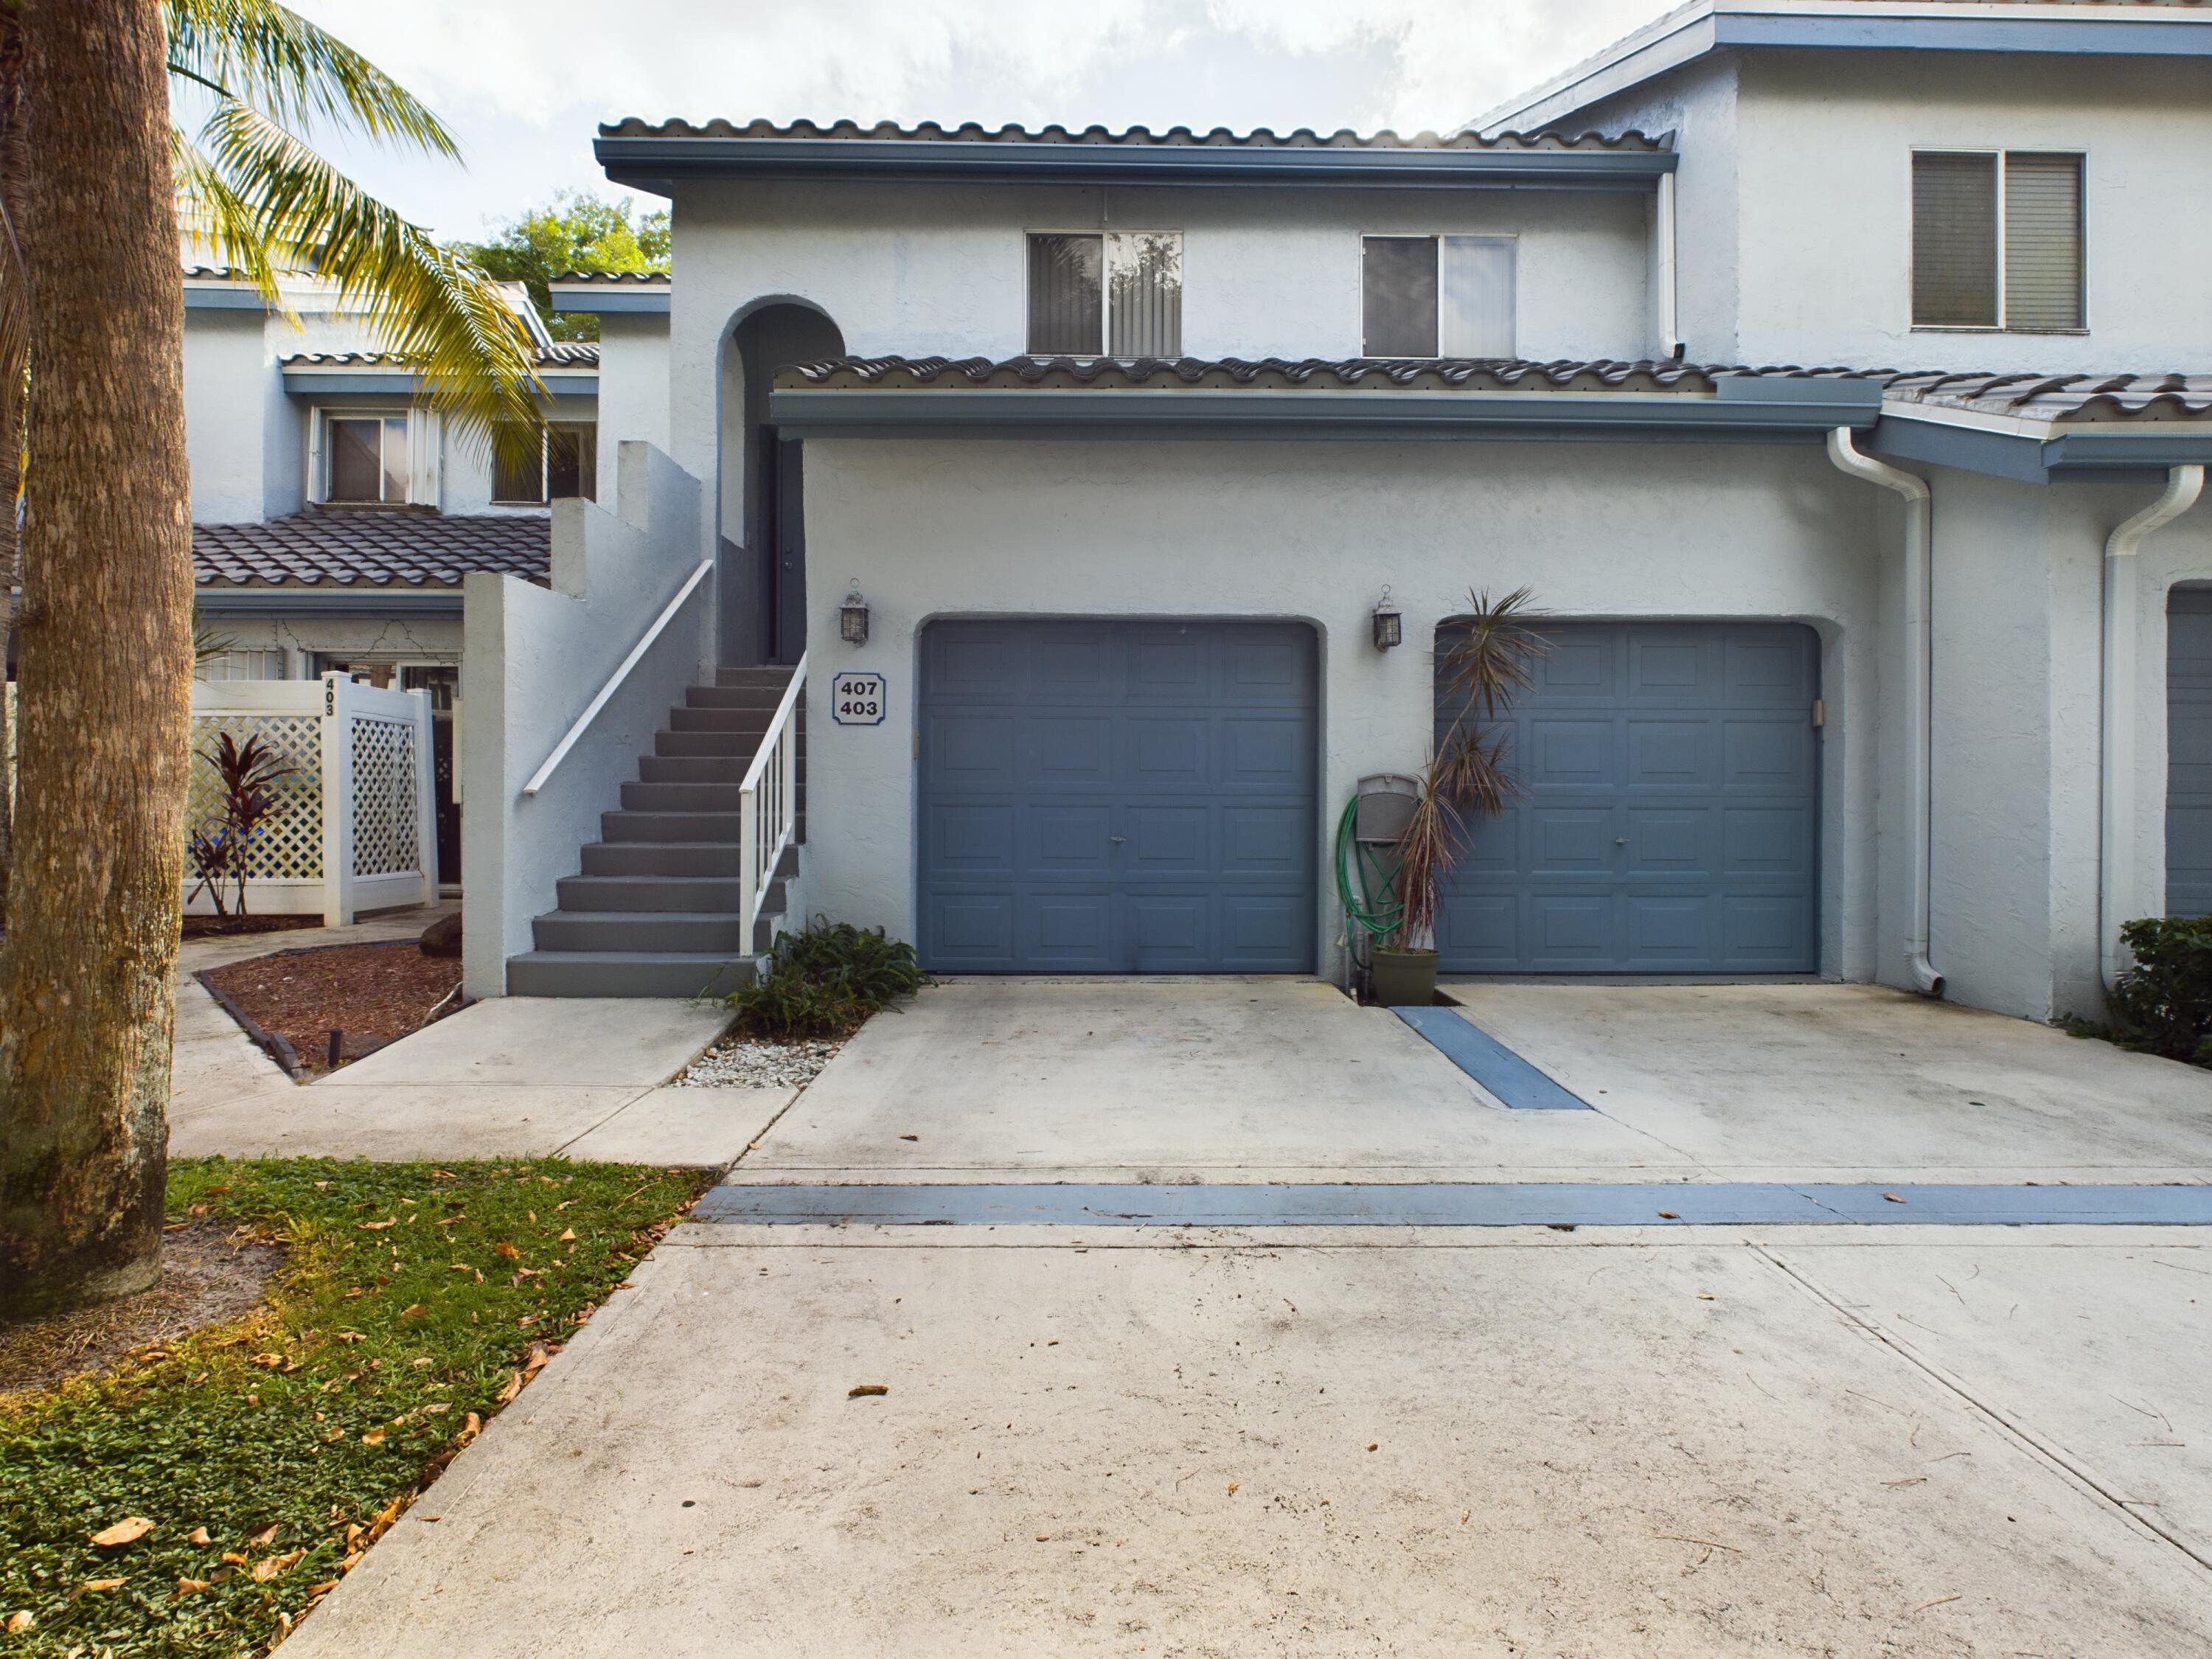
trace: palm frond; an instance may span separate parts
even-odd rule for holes
[[[264,113],[236,100],[218,100],[200,139],[230,190],[252,208],[253,228],[267,244],[300,248],[312,256],[317,274],[334,283],[340,300],[360,299],[386,349],[414,365],[422,379],[425,400],[465,440],[491,444],[516,462],[534,455],[543,426],[545,394],[528,328],[490,279],[468,259],[438,246],[428,234],[368,194]]]
[[[284,126],[307,128],[321,122],[396,147],[405,146],[458,160],[460,153],[455,137],[430,110],[355,50],[275,0],[166,0],[170,72],[224,97],[258,106]]]
[[[282,305],[273,250],[261,232],[256,210],[236,193],[210,159],[179,129],[171,127],[171,161],[180,218],[209,245],[217,259],[251,281],[270,303]]]

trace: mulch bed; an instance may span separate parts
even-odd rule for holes
[[[194,915],[183,917],[181,938],[187,940],[240,936],[322,927],[325,920],[319,915],[290,915],[228,916]]]
[[[234,1318],[260,1304],[266,1283],[285,1260],[283,1248],[237,1237],[228,1224],[195,1219],[165,1232],[161,1277],[152,1288],[118,1300],[30,1324],[0,1326],[0,1394],[50,1389],[74,1376],[106,1370],[138,1349],[167,1345],[196,1330]]]
[[[413,939],[282,951],[204,972],[198,975],[258,1041],[272,1038],[292,1052],[289,1060],[279,1047],[277,1060],[299,1074],[311,1075],[328,1070],[328,1035],[333,1029],[342,1032],[341,1060],[357,1059],[422,1027],[434,1008],[442,1014],[458,1009],[462,964],[458,959],[424,957]]]

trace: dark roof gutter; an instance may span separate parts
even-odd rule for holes
[[[459,585],[444,585],[427,589],[398,585],[342,586],[327,582],[280,587],[244,587],[202,583],[194,589],[195,606],[201,611],[214,614],[291,612],[404,611],[410,614],[461,614],[464,596]]]
[[[2162,471],[2178,465],[2212,465],[2212,422],[2188,427],[2158,422],[2101,423],[2083,427],[2005,430],[1954,421],[1892,405],[1885,410],[1868,447],[1884,458],[1949,467],[2034,484],[2048,484],[2063,477],[2126,471]]]
[[[943,183],[1340,185],[1438,188],[1484,185],[1547,189],[1646,190],[1679,166],[1673,149],[1462,149],[951,142],[617,135],[599,137],[594,153],[612,182],[665,195],[680,180],[830,179]]]
[[[1739,441],[1819,441],[1834,427],[1871,427],[1878,415],[1878,383],[1802,380],[1759,384],[1757,392],[1729,388],[1712,395],[1540,392],[1509,393],[1394,389],[1330,392],[1261,390],[775,388],[769,394],[769,416],[784,435],[823,438],[1026,438],[1341,439],[1621,438]]]

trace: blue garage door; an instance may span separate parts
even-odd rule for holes
[[[1817,968],[1817,639],[1809,629],[1788,623],[1552,624],[1544,630],[1552,648],[1512,714],[1508,765],[1527,792],[1503,817],[1468,826],[1465,852],[1440,913],[1437,940],[1444,969],[1463,972],[1727,974],[1813,972]],[[1453,635],[1439,635],[1439,658]]]
[[[1316,905],[1316,647],[1311,629],[1283,624],[1030,620],[937,623],[926,630],[921,648],[919,950],[926,967],[958,972],[1304,972],[1314,968]]]
[[[2166,914],[2193,916],[2212,914],[2212,588],[2175,588],[2169,596],[2167,677],[2169,764],[2166,811]]]

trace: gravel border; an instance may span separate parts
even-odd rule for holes
[[[772,1041],[731,1036],[720,1040],[672,1080],[674,1087],[804,1088],[814,1079],[844,1044],[838,1040]]]

